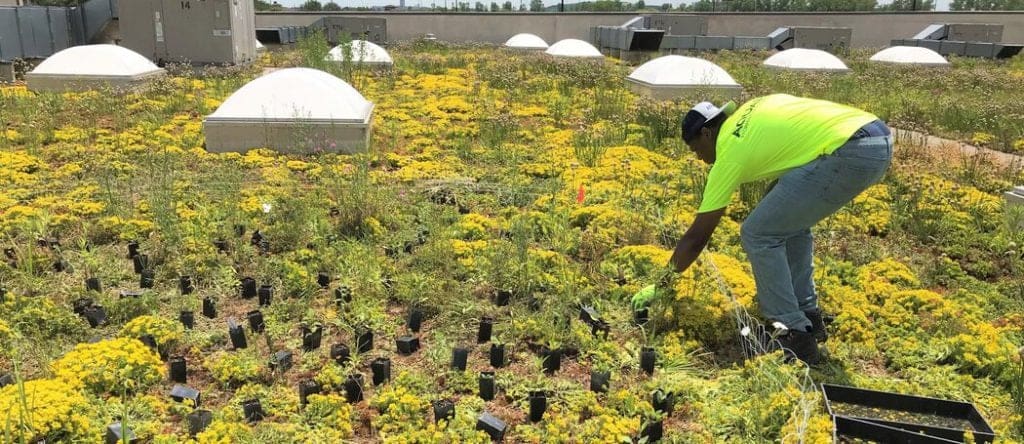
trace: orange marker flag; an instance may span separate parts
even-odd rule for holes
[[[576,200],[578,204],[582,204],[584,202],[585,196],[585,190],[582,184],[579,187]]]

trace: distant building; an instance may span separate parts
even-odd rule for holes
[[[25,0],[0,0],[0,6],[22,6],[26,4]]]
[[[406,9],[406,4],[405,0],[400,0],[399,7],[401,9]]]

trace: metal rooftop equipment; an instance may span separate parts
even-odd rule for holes
[[[119,2],[120,14],[119,22],[123,45],[161,64],[165,62],[179,62],[197,64],[245,64],[256,58],[254,4],[248,1],[226,0],[136,0]]]
[[[780,27],[768,35],[770,42],[770,47],[780,50],[792,48],[800,48],[817,49],[834,53],[844,52],[849,48],[852,37],[852,28],[844,27],[822,27],[795,26],[791,27]]]
[[[1020,205],[1024,205],[1024,186],[1018,186],[1004,194],[1005,201],[1009,204]]]
[[[892,46],[900,46],[923,47],[935,51],[944,56],[953,55],[972,57],[997,58],[1010,58],[1020,53],[1024,46],[1020,44],[1001,43],[1003,31],[1003,24],[957,23],[947,24],[939,23],[930,25],[909,39],[892,39]]]
[[[592,28],[592,39],[597,47],[610,52],[617,52],[610,55],[622,57],[624,53],[633,52],[650,52],[659,50],[666,31],[661,29],[650,29],[652,18],[649,16],[636,16],[620,26],[599,26]]]

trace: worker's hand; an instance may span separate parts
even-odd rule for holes
[[[639,291],[632,297],[631,302],[634,310],[639,310],[649,306],[652,301],[657,297],[657,287],[654,283],[645,287]]]

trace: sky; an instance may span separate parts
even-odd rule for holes
[[[397,0],[333,0],[337,3],[342,6],[360,7],[361,6],[377,6],[396,5],[400,2]],[[419,5],[429,7],[431,1],[436,1],[439,5],[443,0],[406,0],[407,6],[412,6]],[[277,0],[281,5],[293,7],[301,5],[306,0]],[[937,0],[937,10],[941,11],[945,11],[949,9],[949,4],[951,0]],[[680,4],[680,0],[666,0],[676,6]],[[665,0],[653,0],[649,2],[660,4],[667,2]],[[546,5],[554,5],[559,2],[550,0],[545,2]],[[567,4],[579,0],[566,0]],[[518,5],[518,0],[513,0],[513,3]],[[885,0],[881,0],[880,3],[889,3]],[[319,0],[324,3],[330,0]],[[490,0],[484,2],[489,4]],[[497,3],[503,3],[503,0]],[[527,5],[530,2],[526,1]],[[685,2],[690,4],[690,1]],[[474,0],[470,3],[476,2]]]

